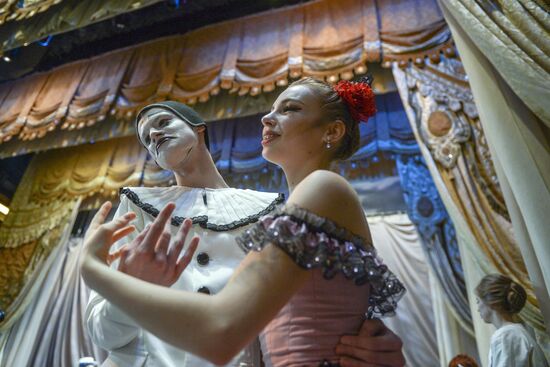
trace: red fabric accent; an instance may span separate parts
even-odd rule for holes
[[[342,80],[333,86],[334,90],[338,93],[348,107],[353,119],[359,123],[361,121],[365,122],[376,113],[375,96],[373,90],[367,83],[361,82],[353,82]]]

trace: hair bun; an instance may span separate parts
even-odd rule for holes
[[[527,296],[524,288],[514,282],[512,282],[507,293],[506,298],[506,302],[509,313],[519,313],[524,306],[526,302]]]
[[[334,85],[333,88],[342,99],[348,108],[352,117],[356,122],[365,121],[365,122],[376,113],[375,96],[371,87],[372,81],[372,76],[368,75],[366,78],[362,78],[359,82],[352,82],[343,80]]]

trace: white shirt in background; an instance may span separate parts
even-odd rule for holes
[[[503,326],[494,333],[491,338],[489,357],[489,367],[548,367],[548,364],[542,351],[533,337],[521,323],[514,323]]]

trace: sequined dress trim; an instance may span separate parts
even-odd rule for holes
[[[271,213],[263,217],[254,225],[237,238],[237,242],[244,251],[260,251],[267,245],[272,243],[282,249],[301,267],[305,269],[321,268],[326,279],[331,279],[338,273],[342,273],[346,278],[352,280],[358,285],[362,285],[368,282],[370,286],[369,303],[367,314],[369,318],[375,317],[390,316],[394,314],[399,300],[405,292],[404,286],[388,268],[377,255],[375,248],[363,238],[352,233],[333,222],[296,206],[285,205],[276,209]]]

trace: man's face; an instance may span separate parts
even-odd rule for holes
[[[159,108],[152,108],[144,113],[138,122],[138,135],[142,143],[160,167],[173,171],[184,165],[189,157],[192,150],[198,146],[199,140],[198,132],[205,129],[202,127],[193,127],[167,109]]]

